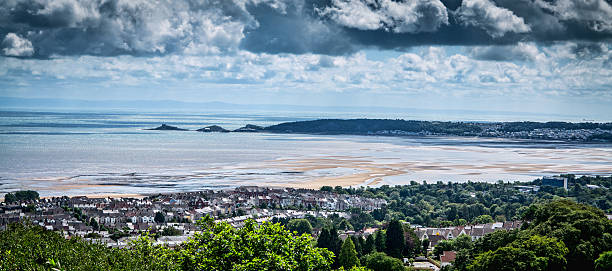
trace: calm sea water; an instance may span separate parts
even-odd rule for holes
[[[497,139],[455,138],[406,138],[350,136],[328,136],[233,133],[225,134],[188,131],[144,131],[164,123],[194,130],[209,125],[219,125],[229,129],[235,129],[246,124],[269,125],[281,122],[314,119],[325,117],[353,117],[326,114],[282,113],[218,113],[212,114],[96,113],[0,112],[0,193],[23,189],[34,189],[46,196],[109,193],[150,193],[199,190],[205,188],[220,188],[249,184],[263,184],[268,185],[307,182],[324,178],[332,178],[370,172],[371,177],[364,184],[397,184],[408,183],[412,180],[443,181],[463,181],[530,180],[538,176],[569,172],[581,174],[609,174],[612,170],[612,149],[609,145],[536,144],[528,141],[513,141]],[[402,172],[390,174],[380,172],[389,169]]]

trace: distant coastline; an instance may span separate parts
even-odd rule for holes
[[[612,142],[612,123],[602,123],[584,122],[580,123],[562,122],[491,122],[487,123],[475,122],[453,122],[380,119],[320,119],[316,120],[287,122],[265,127],[250,124],[234,130],[229,130],[217,125],[208,126],[195,130],[199,132],[260,132],[290,134],[344,135],[406,136],[459,136],[493,138],[536,139],[540,140],[585,143],[607,143]],[[164,124],[160,126],[146,130],[172,130],[183,131],[188,130],[177,127]]]

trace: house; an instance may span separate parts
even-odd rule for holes
[[[559,177],[543,177],[542,180],[542,186],[549,186],[558,187],[562,187],[566,190],[567,190],[568,184],[568,180],[567,178]]]
[[[456,252],[454,251],[443,251],[443,253],[440,257],[441,266],[452,265],[452,262],[454,262],[456,258]]]
[[[428,239],[429,239],[430,243],[429,242],[429,247],[432,248],[439,244],[442,241],[447,239],[442,235],[430,235]]]

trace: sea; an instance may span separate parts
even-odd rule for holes
[[[315,188],[320,185],[371,186],[408,184],[412,181],[423,182],[465,182],[530,181],[539,177],[567,173],[582,175],[610,175],[612,171],[612,144],[582,144],[486,138],[458,137],[403,137],[248,133],[202,133],[194,130],[211,125],[218,125],[233,130],[248,124],[266,126],[284,122],[331,118],[370,117],[375,118],[436,119],[436,116],[381,115],[356,113],[282,112],[240,112],[226,111],[198,113],[183,112],[75,111],[0,110],[0,194],[24,189],[35,190],[43,196],[127,194],[147,194],[197,191],[205,189],[224,189],[244,185],[287,186]],[[190,131],[166,131],[146,130],[163,124],[173,125]],[[495,121],[499,119],[485,119],[480,121]],[[463,116],[455,116],[454,121]]]

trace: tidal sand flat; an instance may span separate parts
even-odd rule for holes
[[[240,127],[247,123],[266,125],[278,120],[274,118],[218,115],[180,116],[151,115],[137,116],[120,114],[111,116],[98,114],[80,115],[44,114],[20,117],[13,114],[2,119],[4,125],[0,127],[0,193],[26,189],[38,190],[42,196],[142,194],[220,189],[245,185],[260,185],[317,188],[321,186],[377,186],[387,184],[407,184],[414,180],[419,182],[512,181],[529,181],[541,176],[563,173],[609,175],[612,171],[612,146],[608,144],[545,143],[532,141],[483,138],[432,137],[336,136],[313,135],[250,133],[203,133],[192,131],[160,131],[142,130],[161,123],[179,123],[181,127],[193,130],[212,124],[222,124],[230,128]]]

